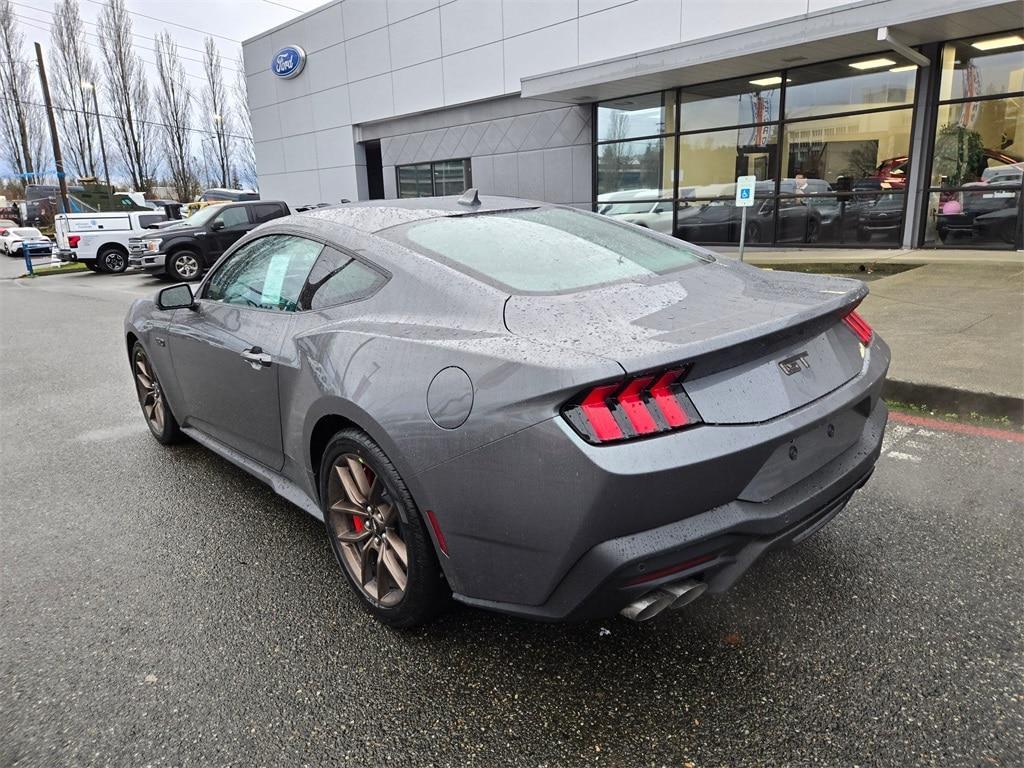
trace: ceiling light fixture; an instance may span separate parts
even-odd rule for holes
[[[876,59],[873,59],[850,63],[849,67],[859,70],[866,70],[893,66],[897,63],[891,59],[883,58]]]
[[[750,84],[761,86],[778,85],[782,83],[782,76],[773,76],[749,81]]]
[[[901,66],[893,67],[888,71],[895,73],[911,71],[918,69],[917,65],[903,65]]]
[[[971,44],[973,48],[983,51],[987,51],[1020,45],[1024,44],[1024,38],[1020,35],[1012,35],[1003,37],[977,41]]]

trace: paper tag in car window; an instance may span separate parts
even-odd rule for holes
[[[271,259],[263,286],[261,298],[261,304],[265,306],[276,307],[280,305],[283,282],[289,266],[290,258],[287,254],[275,254]]]

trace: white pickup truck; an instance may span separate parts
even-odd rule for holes
[[[123,273],[128,265],[128,244],[130,235],[168,218],[162,211],[127,211],[125,212],[59,214],[55,216],[54,225],[58,256],[65,261],[82,261],[91,271],[105,273]]]

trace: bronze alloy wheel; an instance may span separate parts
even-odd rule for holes
[[[159,435],[163,433],[167,417],[167,409],[160,386],[153,372],[148,358],[141,346],[136,348],[134,356],[134,372],[139,400],[146,419],[154,433]]]
[[[408,551],[400,532],[398,511],[384,483],[358,455],[344,452],[334,462],[327,483],[328,527],[337,542],[341,561],[353,581],[372,604],[383,607],[393,607],[403,600],[408,582]]]

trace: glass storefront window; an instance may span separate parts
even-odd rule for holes
[[[955,41],[944,46],[942,57],[942,72],[939,97],[941,101],[965,99],[1024,91],[1024,38],[1019,34],[998,34],[968,41]]]
[[[924,242],[925,246],[971,248],[979,247],[1012,248],[1022,235],[1020,189],[1018,184],[995,183],[990,185],[978,184],[963,190],[933,190],[929,196]]]
[[[398,197],[403,198],[426,197],[433,194],[432,187],[431,164],[424,164],[401,166],[397,168],[398,188]]]
[[[953,186],[982,181],[1015,180],[1020,183],[1024,157],[1024,97],[1011,97],[939,105],[932,155],[933,159],[931,186]]]
[[[655,136],[675,131],[675,91],[667,91],[599,103],[597,111],[598,141],[616,141],[647,136]]]
[[[879,56],[873,55],[792,70],[787,73],[785,117],[789,119],[811,117],[827,114],[876,109],[903,104],[909,105],[913,103],[918,68],[894,54],[887,53]],[[866,66],[870,69],[857,69]]]
[[[790,123],[785,128],[782,155],[782,166],[785,177],[794,178],[800,173],[809,179],[822,179],[839,188],[858,189],[901,189],[906,187],[912,115],[912,110],[905,109],[842,116]]]
[[[631,198],[659,199],[673,196],[674,143],[672,138],[620,142],[597,145],[598,201],[603,200],[602,196],[610,193],[631,192]]]
[[[697,86],[682,87],[680,94],[680,122],[682,131],[694,131],[740,125],[768,123],[777,121],[779,116],[780,90],[782,79],[781,74],[768,74],[749,78],[744,78]]]
[[[442,196],[460,194],[472,185],[471,162],[468,158],[427,163],[399,166],[396,169],[398,184],[398,197],[403,198]]]
[[[770,125],[694,134],[680,135],[679,180],[681,198],[715,197],[723,193],[721,189],[734,184],[738,175],[754,175],[760,180],[772,180],[775,176],[778,128],[774,125]]]

